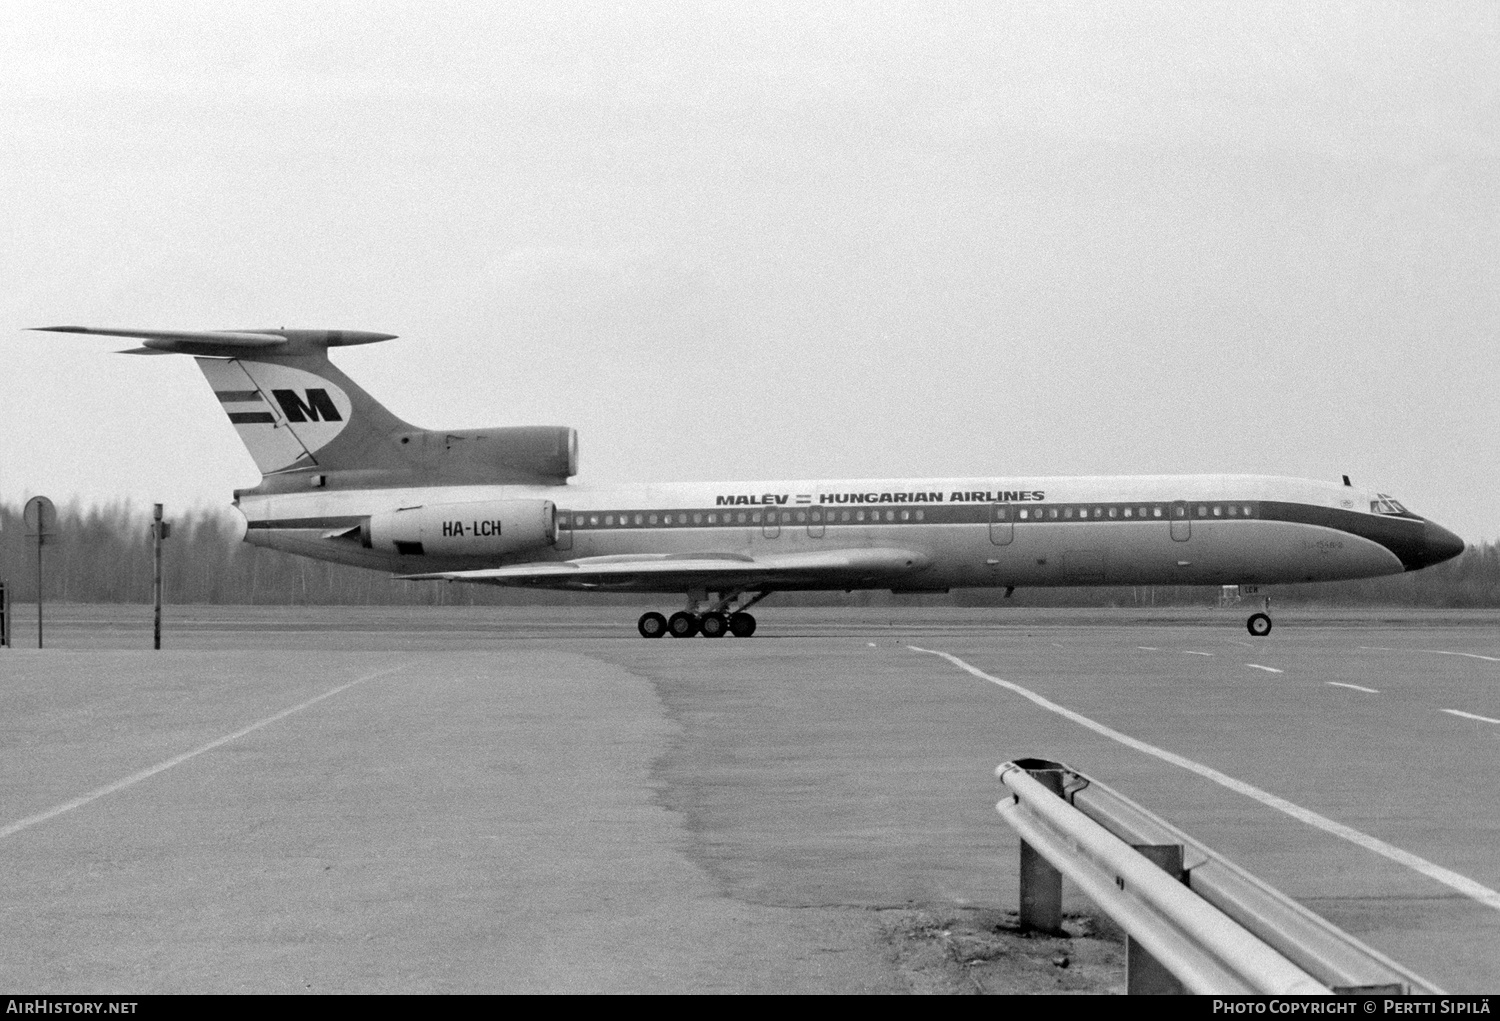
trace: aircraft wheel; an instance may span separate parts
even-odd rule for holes
[[[640,617],[638,624],[638,630],[642,637],[649,638],[661,638],[667,631],[667,620],[662,614],[655,612],[648,612]]]
[[[1252,636],[1262,637],[1268,635],[1272,628],[1272,622],[1270,617],[1263,613],[1256,613],[1248,618],[1247,629]]]
[[[689,638],[695,636],[699,630],[699,622],[695,616],[685,611],[676,612],[668,619],[667,628],[671,636],[679,638]]]
[[[747,612],[738,612],[731,615],[729,619],[729,628],[731,633],[737,637],[747,638],[753,635],[756,629],[756,621],[753,615]]]
[[[699,623],[699,630],[704,638],[716,638],[721,637],[728,631],[728,622],[726,617],[719,613],[704,614]]]

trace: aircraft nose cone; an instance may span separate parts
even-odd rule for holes
[[[1464,551],[1466,547],[1464,541],[1454,533],[1431,522],[1426,522],[1421,545],[1415,564],[1409,566],[1408,569],[1417,569],[1450,560]]]

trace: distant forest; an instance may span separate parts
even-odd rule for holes
[[[164,547],[164,598],[169,603],[324,605],[414,604],[419,605],[519,605],[661,601],[662,597],[631,595],[593,595],[426,582],[401,582],[379,572],[334,565],[251,546],[237,540],[239,529],[229,511],[199,509],[177,515],[167,508],[173,534]],[[44,549],[45,598],[83,603],[146,603],[151,601],[152,560],[148,510],[125,503],[85,508],[75,503],[59,508],[58,536]],[[1500,544],[1482,543],[1443,565],[1414,573],[1353,582],[1268,587],[1280,604],[1379,605],[1422,607],[1500,607]],[[1018,589],[1009,604],[1021,606],[1213,606],[1221,591],[1215,586]],[[26,536],[19,505],[0,503],[0,579],[8,582],[15,602],[35,600],[35,545]],[[945,596],[894,596],[888,592],[781,594],[773,598],[782,605],[997,605],[1003,597],[999,590],[962,589]]]

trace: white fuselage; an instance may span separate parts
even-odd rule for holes
[[[1403,546],[1419,544],[1427,521],[1410,514],[1392,516],[1372,511],[1375,495],[1346,486],[1280,477],[1226,475],[732,482],[587,486],[464,486],[411,489],[350,489],[242,496],[236,504],[248,523],[247,541],[303,555],[403,574],[642,554],[741,554],[752,558],[825,549],[897,548],[922,554],[928,566],[898,584],[905,590],[935,590],[956,587],[1128,584],[1253,584],[1337,580],[1398,573],[1412,566]],[[476,504],[502,500],[548,500],[558,508],[556,540],[542,547],[503,556],[399,555],[359,546],[347,533],[372,515],[428,504]]]

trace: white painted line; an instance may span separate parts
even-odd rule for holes
[[[1279,674],[1284,673],[1284,670],[1253,663],[1247,663],[1246,666],[1267,672]]]
[[[1404,650],[1388,647],[1372,647],[1360,646],[1359,650],[1372,651],[1404,651],[1470,658],[1490,662],[1500,662],[1500,657],[1487,656],[1478,654],[1453,651],[1424,649]]]
[[[1483,722],[1495,724],[1500,724],[1500,720],[1466,712],[1452,709],[1443,709],[1442,711],[1456,716]]]
[[[1184,651],[1183,654],[1208,657],[1212,657],[1216,654],[1206,652],[1194,651]]]
[[[133,785],[271,724],[295,714],[360,683],[404,669],[404,664],[363,676],[194,749],[137,772],[35,815],[24,818],[0,828],[0,839],[89,804],[98,799]]]
[[[1367,693],[1380,694],[1379,690],[1366,687],[1354,684],[1341,682],[1325,682],[1326,685],[1340,687]]]
[[[968,673],[1019,694],[1040,706],[1126,746],[1194,773],[1315,827],[1404,865],[1489,907],[1500,911],[1500,892],[1402,849],[1185,757],[1131,737],[1051,701],[1019,685],[990,675],[949,653],[909,646],[911,650],[940,657]]]
[[[1137,646],[1137,648],[1144,651],[1159,651],[1158,647]]]
[[[876,647],[876,643],[870,642],[866,644],[870,647]]]

